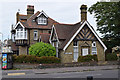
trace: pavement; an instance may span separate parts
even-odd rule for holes
[[[55,68],[41,69],[34,69],[33,71],[37,74],[46,74],[55,73],[59,73],[72,72],[77,72],[90,71],[103,70],[111,70],[120,68],[118,65],[109,65],[105,66],[89,66],[75,67],[71,67],[59,68]]]
[[[118,66],[120,70],[120,67],[117,65],[107,65],[105,66],[88,66],[74,67],[70,67],[58,68],[54,68],[40,69],[30,69],[16,70],[2,70],[3,75],[6,74],[12,75],[12,74],[16,73],[23,74],[28,72],[29,73],[42,74],[58,73],[74,72],[78,72],[89,71],[104,70],[111,70],[118,69]]]

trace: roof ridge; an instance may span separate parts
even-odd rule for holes
[[[73,25],[75,24],[70,24],[64,23],[60,23],[58,24],[65,25]]]

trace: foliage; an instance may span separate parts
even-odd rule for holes
[[[79,56],[78,58],[78,62],[86,62],[93,61],[97,61],[97,55],[88,55],[84,56]]]
[[[52,56],[46,56],[40,57],[32,55],[18,55],[20,56],[13,55],[13,62],[20,63],[38,63],[42,64],[43,62],[43,64],[47,63],[51,64],[49,63],[60,63],[60,59],[56,57]]]
[[[41,57],[42,56],[55,56],[56,55],[56,51],[54,47],[50,44],[41,42],[34,44],[30,46],[29,50],[29,54]]]
[[[37,62],[38,63],[60,63],[60,59],[56,57],[52,56],[43,56],[39,58]]]
[[[106,60],[109,61],[113,61],[117,60],[117,54],[115,53],[110,53],[106,54]]]
[[[88,11],[92,14],[94,13],[94,17],[96,18],[98,28],[97,26],[97,30],[101,31],[99,32],[103,34],[103,38],[105,39],[103,39],[108,48],[112,48],[112,47],[120,45],[119,42],[120,44],[120,21],[119,23],[120,19],[120,2],[97,2],[97,3],[91,6]]]

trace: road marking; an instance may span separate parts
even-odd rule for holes
[[[8,76],[12,76],[19,75],[25,75],[25,73],[8,73]]]

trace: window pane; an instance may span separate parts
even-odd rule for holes
[[[37,40],[38,36],[38,32],[36,31],[34,31],[34,40]]]
[[[96,51],[96,47],[92,47],[92,51]]]
[[[76,41],[74,41],[73,44],[73,46],[78,46],[78,42]]]

